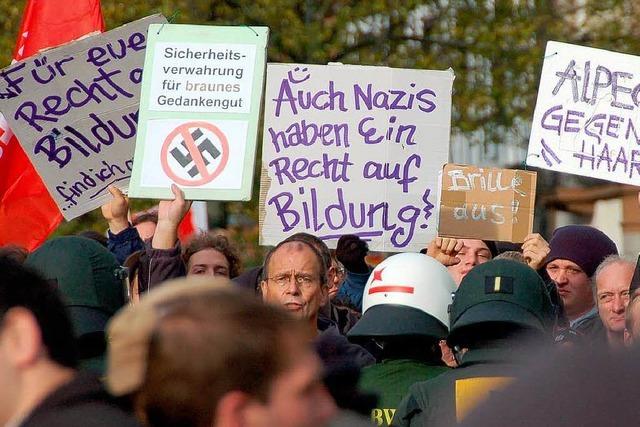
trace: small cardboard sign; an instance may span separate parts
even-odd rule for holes
[[[597,49],[550,41],[547,44],[528,149],[527,164],[536,167],[634,185],[640,185],[640,72],[640,57]]]
[[[225,27],[169,24],[151,27],[143,77],[138,135],[130,194],[135,197],[172,198],[170,184],[175,183],[182,187],[188,199],[209,200],[250,200],[256,149],[256,137],[263,89],[268,27]]]
[[[526,236],[532,232],[533,223],[537,174],[530,171],[491,168],[454,164],[446,164],[442,171],[439,223],[438,234],[444,237],[469,238],[500,241],[523,242]]]
[[[371,250],[396,252],[421,250],[435,236],[437,220],[438,172],[448,159],[451,112],[451,95],[454,76],[452,70],[438,71],[343,65],[269,64],[265,98],[260,211],[260,243],[272,246],[294,232],[308,232],[324,240],[329,247],[335,247],[340,236],[352,233],[367,241]]]
[[[126,191],[131,173],[138,116],[139,94],[147,31],[150,24],[167,22],[162,15],[154,15],[127,24],[105,33],[88,37],[54,49],[44,51],[0,71],[0,109],[67,221],[98,207],[111,199],[106,187],[113,184]]]

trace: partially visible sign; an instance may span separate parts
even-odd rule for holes
[[[167,22],[162,15],[153,15],[99,35],[95,35],[57,48],[45,51],[0,70],[0,109],[67,221],[96,208],[111,199],[106,187],[112,184],[126,190],[130,178],[138,116],[139,93],[146,42],[147,29],[150,24]]]
[[[443,168],[442,176],[439,223],[438,232],[439,236],[515,242],[523,242],[526,236],[532,232],[533,224],[537,173],[529,171],[490,168],[453,164],[448,164]]]
[[[529,144],[527,164],[546,169],[635,185],[640,185],[640,66],[640,57],[551,41],[547,43]]]
[[[145,63],[136,153],[130,190],[131,196],[159,198],[172,197],[170,186],[175,183],[182,187],[187,198],[203,200],[249,200],[251,196],[257,129],[264,77],[268,27],[226,27],[166,24],[151,27],[149,33],[149,47]]]
[[[436,233],[438,172],[448,159],[451,112],[451,94],[454,75],[451,70],[439,71],[344,65],[269,64],[265,101],[260,212],[260,243],[272,246],[294,232],[308,232],[326,241],[329,247],[334,247],[341,235],[354,234],[369,242],[369,249],[383,251],[416,251],[426,246]]]

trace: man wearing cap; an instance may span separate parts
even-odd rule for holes
[[[579,225],[570,225],[556,229],[550,241],[551,250],[545,262],[545,268],[548,275],[555,285],[562,301],[565,315],[569,323],[570,332],[582,337],[585,343],[598,345],[606,343],[605,333],[594,299],[592,284],[592,278],[599,264],[608,256],[618,254],[617,248],[614,242],[601,231],[591,226]],[[560,331],[557,339],[561,339],[567,332]]]
[[[50,427],[54,426],[77,427],[133,427],[138,426],[134,419],[117,407],[103,388],[101,382],[97,376],[88,372],[77,371],[78,361],[71,323],[58,293],[52,285],[30,269],[5,258],[0,258],[0,425],[7,427]]]
[[[153,290],[135,306],[129,306],[117,315],[109,326],[110,345],[107,384],[112,393],[118,396],[129,396],[136,413],[150,427],[246,426],[317,427],[325,425],[336,413],[336,407],[321,381],[321,364],[313,351],[307,325],[278,308],[263,304],[252,295],[232,288],[228,279],[193,277],[168,283]]]
[[[378,405],[372,410],[371,419],[377,426],[390,426],[398,404],[413,383],[432,378],[448,370],[441,361],[441,354],[437,342],[447,336],[449,322],[447,310],[456,286],[446,268],[431,257],[414,253],[404,253],[391,256],[376,266],[366,284],[363,302],[364,313],[362,318],[348,334],[350,340],[362,343],[371,341],[381,349],[378,363],[364,368],[360,382],[360,388],[378,395]]]
[[[554,318],[554,311],[543,280],[535,271],[520,262],[500,259],[490,261],[476,267],[465,276],[456,293],[450,309],[450,331],[447,341],[451,348],[468,348],[464,355],[458,354],[460,366],[431,380],[414,384],[399,406],[392,425],[403,426],[451,426],[462,421],[472,409],[487,397],[492,391],[501,389],[515,377],[531,347],[550,344]]]
[[[105,248],[95,241],[83,237],[67,236],[52,239],[46,242],[39,248],[28,256],[25,264],[35,269],[59,290],[69,311],[78,345],[81,366],[103,374],[106,349],[105,328],[110,317],[126,303],[125,279],[126,273],[119,265],[115,257]]]

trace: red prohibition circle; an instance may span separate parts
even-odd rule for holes
[[[178,184],[188,186],[199,186],[210,182],[222,173],[228,161],[229,155],[229,145],[225,134],[217,127],[211,123],[200,121],[194,121],[181,124],[176,128],[165,138],[161,152],[161,161],[162,167],[166,175]],[[168,163],[169,147],[177,136],[182,136],[191,157],[200,174],[201,178],[193,180],[185,179],[179,176],[170,168]],[[210,173],[207,171],[202,154],[197,147],[190,132],[190,128],[203,128],[209,130],[217,136],[221,144],[221,148],[222,156],[219,165]]]

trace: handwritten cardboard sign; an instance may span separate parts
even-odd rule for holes
[[[332,248],[342,234],[355,234],[368,241],[370,249],[384,251],[412,251],[425,247],[435,234],[437,221],[437,173],[448,158],[451,110],[451,93],[454,76],[452,71],[432,71],[344,65],[269,64],[267,70],[260,212],[261,244],[271,245],[296,232],[307,232],[322,238]]]
[[[640,185],[640,73],[640,57],[556,42],[548,42],[546,50],[528,150],[527,165],[634,185]]]
[[[523,242],[526,236],[532,231],[533,223],[537,173],[529,171],[490,168],[453,164],[446,164],[442,171],[442,180],[438,234],[441,236],[515,242]]]
[[[141,81],[147,30],[150,24],[167,22],[162,15],[153,15],[120,27],[103,34],[91,36],[55,49],[48,50],[0,70],[0,109],[66,219],[70,220],[99,206],[112,198],[106,190],[111,183],[126,190],[131,172],[139,101],[139,86]]]
[[[143,76],[139,128],[130,194],[137,197],[172,198],[170,184],[175,183],[182,187],[187,198],[202,200],[249,200],[251,195],[256,147],[256,140],[265,70],[268,27],[226,27],[166,24],[151,26]]]

